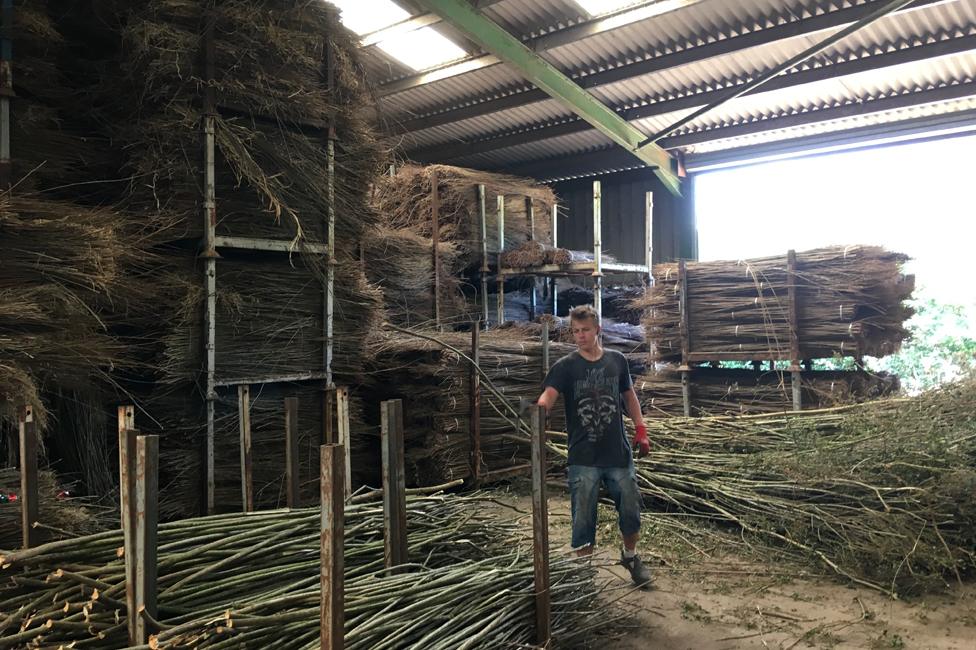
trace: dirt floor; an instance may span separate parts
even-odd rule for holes
[[[792,561],[777,559],[723,532],[681,526],[661,517],[650,517],[640,551],[655,576],[653,591],[632,590],[627,572],[618,565],[620,542],[613,507],[601,508],[597,552],[594,560],[609,579],[608,597],[636,614],[635,626],[602,647],[624,650],[725,650],[741,648],[795,649],[816,648],[976,650],[976,583],[953,587],[946,593],[898,601],[867,588],[851,586],[834,576],[817,574],[816,567],[801,567]],[[569,553],[569,504],[566,492],[550,488],[550,540],[553,553]],[[526,513],[532,509],[526,485],[519,485],[505,497]]]

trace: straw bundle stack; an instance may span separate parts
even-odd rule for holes
[[[471,364],[464,355],[470,355],[470,335],[457,333],[421,333],[426,339],[403,332],[388,332],[372,346],[373,370],[370,377],[376,399],[404,399],[406,454],[413,484],[432,485],[470,476],[470,424],[469,375]],[[529,456],[528,439],[514,434],[520,398],[536,399],[539,395],[543,378],[542,345],[538,339],[529,343],[517,329],[503,329],[481,333],[479,366],[484,373],[480,420],[484,473],[499,472],[528,463]],[[565,344],[551,343],[550,356],[553,363],[574,348]],[[551,428],[563,427],[564,413],[558,407],[552,414]],[[500,392],[497,396],[488,388],[489,382]]]
[[[797,287],[799,359],[828,358],[839,356],[883,356],[896,352],[907,333],[903,323],[913,312],[901,302],[909,298],[914,286],[914,277],[901,275],[900,266],[908,257],[873,245],[823,248],[797,253],[797,269],[792,277],[787,270],[787,256],[687,264],[688,317],[691,353],[708,354],[711,361],[725,358],[790,359],[788,287],[794,280]],[[655,284],[634,306],[645,309],[644,326],[660,361],[681,361],[678,265],[661,264],[654,267]]]
[[[691,413],[696,416],[771,413],[788,411],[793,409],[791,374],[785,371],[761,371],[714,368],[696,368],[691,378]],[[815,409],[838,406],[897,394],[900,385],[896,376],[846,371],[802,371],[801,376],[802,387],[801,396],[804,408]],[[657,372],[635,378],[635,386],[645,416],[656,417],[681,416],[683,412],[681,373],[673,369],[662,369]]]
[[[478,185],[485,184],[487,236],[486,242],[489,253],[499,252],[497,196],[505,195],[505,249],[515,248],[531,238],[543,243],[551,242],[550,214],[556,198],[550,188],[538,185],[527,179],[443,165],[418,166],[405,164],[394,176],[385,176],[378,179],[375,189],[375,203],[380,213],[384,214],[388,225],[395,228],[410,228],[424,237],[431,237],[431,179],[436,174],[440,207],[438,219],[441,240],[456,243],[463,268],[480,266],[481,252],[481,233]],[[534,238],[525,203],[525,197],[531,198],[535,219]]]

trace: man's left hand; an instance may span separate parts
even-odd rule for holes
[[[638,457],[641,458],[645,457],[650,451],[650,442],[647,433],[647,429],[645,425],[642,424],[637,426],[633,442],[634,447],[637,451]]]

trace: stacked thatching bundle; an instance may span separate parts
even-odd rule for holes
[[[376,400],[397,398],[404,399],[405,440],[409,480],[416,485],[432,485],[470,476],[470,360],[470,334],[452,333],[427,333],[425,339],[403,332],[391,332],[375,342],[373,351],[372,394]],[[483,379],[480,420],[483,459],[482,474],[504,477],[506,470],[529,463],[528,439],[514,434],[520,398],[536,399],[540,393],[543,378],[542,345],[538,338],[530,342],[521,330],[514,328],[482,332],[480,344],[480,367],[487,377]],[[550,356],[553,363],[574,348],[565,344],[551,343]],[[560,406],[552,414],[551,427],[563,427],[564,416]]]
[[[756,360],[791,358],[789,320],[788,286],[794,282],[797,288],[798,331],[800,359],[864,356],[883,356],[896,352],[907,333],[903,323],[913,312],[901,302],[911,297],[915,278],[901,274],[901,265],[908,257],[876,246],[849,246],[817,249],[797,253],[796,273],[789,274],[787,256],[687,264],[689,348],[692,354],[708,355],[707,361],[752,354]],[[658,361],[681,361],[681,348],[678,264],[661,264],[654,267],[655,284],[635,305],[646,310],[643,322]]]
[[[760,371],[741,369],[699,368],[692,374],[691,411],[694,416],[769,413],[788,411],[793,407],[791,375],[786,370]],[[898,392],[900,385],[896,376],[863,372],[839,371],[802,371],[801,375],[802,387],[801,397],[804,408],[816,409],[838,406],[892,395]],[[646,417],[664,417],[679,416],[684,413],[682,392],[681,373],[671,367],[635,378],[635,386]]]

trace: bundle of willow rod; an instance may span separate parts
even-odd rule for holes
[[[432,228],[431,179],[436,174],[438,181],[439,212],[438,219],[441,240],[456,243],[462,264],[466,269],[481,264],[481,230],[478,185],[484,184],[487,231],[486,243],[489,253],[499,252],[497,197],[504,194],[505,250],[514,248],[531,238],[532,230],[525,203],[525,197],[531,198],[535,219],[535,239],[543,243],[551,242],[551,210],[556,201],[552,190],[528,179],[444,165],[417,166],[405,165],[398,169],[396,175],[380,177],[376,182],[374,201],[378,211],[385,216],[386,223],[393,228],[410,228],[425,237],[430,237]]]
[[[697,367],[690,377],[692,415],[727,415],[783,412],[793,408],[791,372],[780,370],[746,370]],[[898,391],[900,384],[897,377],[889,374],[847,371],[801,371],[802,403],[806,409],[819,409],[890,396]],[[646,416],[657,417],[679,416],[683,414],[682,380],[681,373],[673,369],[661,369],[635,378],[635,388]]]
[[[368,279],[383,291],[386,319],[393,323],[409,326],[421,326],[432,323],[435,319],[433,299],[435,289],[432,239],[418,234],[409,228],[392,228],[381,226],[366,234],[363,244],[364,266]],[[438,245],[440,272],[439,306],[442,323],[470,320],[461,291],[459,276],[462,270],[459,266],[457,245],[446,241]]]
[[[855,582],[894,595],[938,589],[972,575],[976,569],[976,506],[971,497],[976,485],[976,387],[971,380],[914,398],[882,400],[832,409],[789,414],[737,417],[649,419],[651,454],[637,463],[638,480],[647,505],[737,527],[748,540],[765,542]]]
[[[110,526],[110,512],[106,509],[93,506],[87,501],[70,495],[71,486],[61,487],[54,472],[42,469],[38,473],[38,535],[43,542],[91,534]],[[0,548],[18,548],[21,543],[21,519],[22,499],[19,471],[11,468],[0,468],[0,500]]]
[[[345,583],[345,647],[351,650],[484,648],[529,647],[535,637],[535,609],[532,565],[528,553],[505,549],[477,562],[468,560],[437,568],[416,568],[414,572],[389,576],[381,572],[360,576]],[[295,592],[187,623],[153,636],[149,647],[161,650],[173,648],[263,647],[272,645],[313,650],[319,647],[319,617],[320,589],[311,585]],[[552,648],[592,647],[600,639],[618,632],[624,617],[622,608],[610,609],[600,600],[601,587],[595,587],[595,568],[563,557],[550,563]]]
[[[304,639],[307,627],[284,624],[302,622],[317,630],[317,600],[309,600],[318,591],[320,515],[315,509],[195,518],[162,525],[159,530],[158,615],[163,631],[153,642],[164,647],[197,646],[231,633],[230,645],[274,632],[277,644],[292,647]],[[348,640],[367,632],[359,627],[368,611],[402,630],[426,618],[434,631],[444,622],[433,599],[411,597],[443,583],[464,590],[462,576],[481,589],[464,593],[498,603],[502,611],[533,597],[530,587],[508,597],[490,588],[506,583],[491,581],[491,575],[527,567],[531,577],[530,554],[518,561],[515,523],[498,519],[482,496],[440,496],[408,497],[407,512],[409,556],[416,564],[411,572],[386,582],[383,577],[383,512],[380,503],[355,497],[345,508],[345,595]],[[0,609],[8,615],[0,623],[0,649],[24,644],[51,645],[88,642],[117,648],[125,644],[124,565],[116,550],[123,544],[119,530],[2,554],[4,583],[0,586]],[[593,574],[578,568],[560,591],[557,570],[553,609],[571,611],[573,599],[599,607]],[[596,610],[583,617],[579,627],[588,634],[597,615],[615,617],[610,612]],[[213,622],[230,615],[236,630],[218,630]],[[391,631],[372,620],[373,632]],[[264,612],[266,619],[253,618],[253,612]],[[430,577],[439,577],[445,582],[430,584]],[[511,587],[522,584],[515,580],[506,582]]]
[[[378,399],[399,398],[404,399],[404,414],[408,448],[407,456],[414,468],[412,479],[418,484],[426,485],[470,476],[470,402],[469,397],[470,333],[419,332],[420,336],[401,330],[390,330],[371,345],[373,393]],[[483,375],[480,423],[484,469],[488,473],[528,463],[529,451],[524,440],[514,437],[520,398],[536,399],[541,391],[543,376],[541,340],[526,339],[518,329],[500,329],[481,333],[478,362]],[[553,362],[573,349],[565,344],[551,343],[549,356]],[[560,428],[565,420],[562,408],[553,411],[551,428]]]
[[[874,246],[851,246],[816,249],[797,253],[797,269],[792,276],[788,273],[786,256],[687,264],[689,351],[709,354],[716,360],[732,355],[752,354],[757,359],[790,358],[790,340],[788,286],[794,280],[797,288],[798,334],[801,359],[826,358],[837,356],[883,356],[896,352],[907,333],[903,323],[913,312],[901,302],[911,297],[915,278],[902,275],[900,269],[907,256]],[[646,310],[644,324],[659,361],[681,361],[681,344],[678,271],[677,264],[661,264],[654,267],[655,285],[634,304]]]

